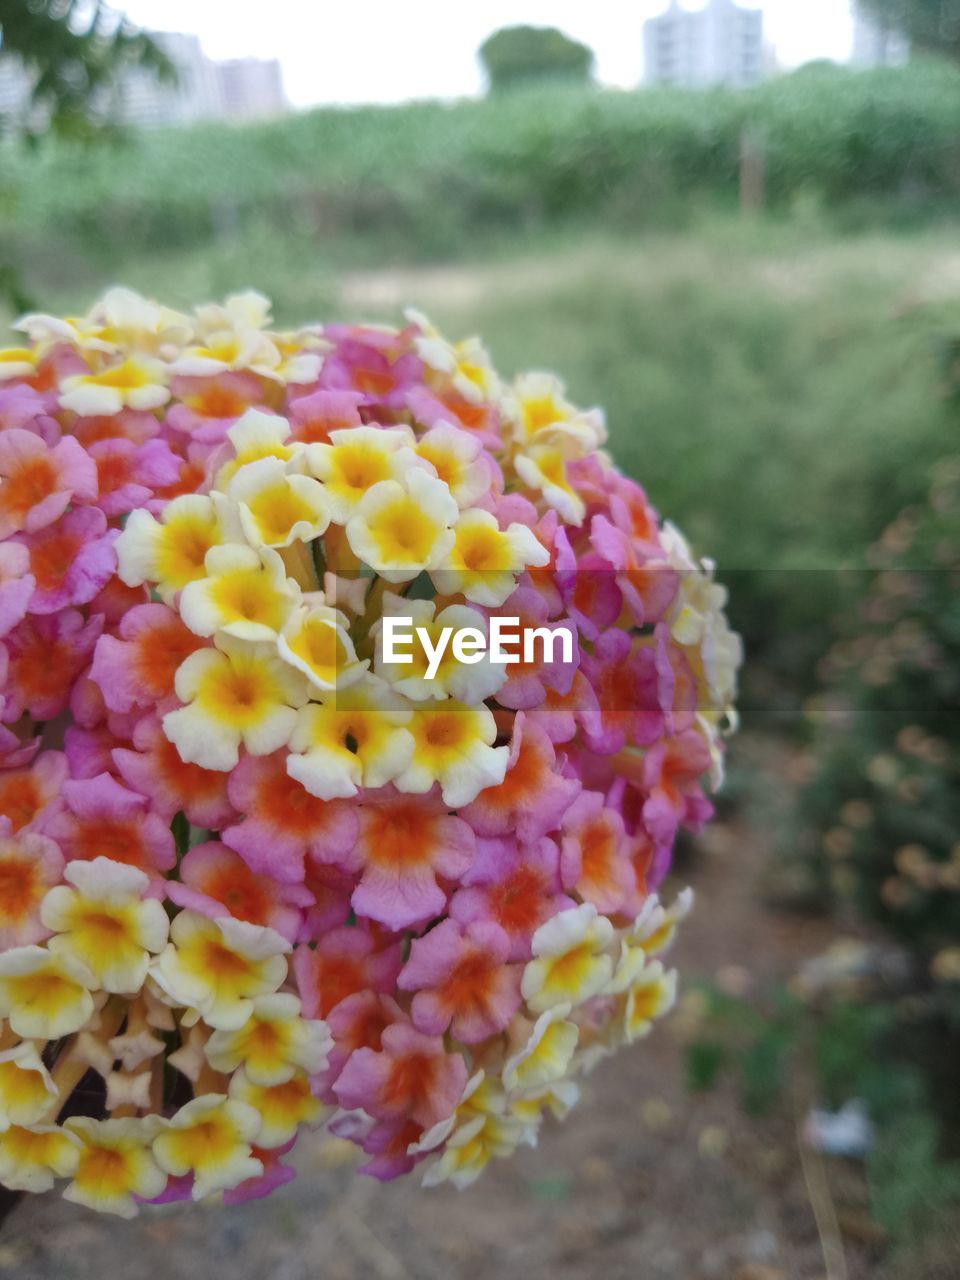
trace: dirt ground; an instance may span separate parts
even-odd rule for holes
[[[818,1280],[845,1276],[835,1261],[828,1269],[811,1204],[810,1187],[825,1170],[802,1168],[790,1107],[760,1120],[744,1116],[733,1086],[695,1097],[684,1090],[682,1047],[666,1023],[646,1041],[606,1062],[585,1083],[583,1101],[565,1125],[547,1125],[538,1149],[521,1151],[512,1161],[498,1162],[470,1191],[422,1190],[413,1178],[383,1185],[355,1175],[346,1145],[323,1135],[300,1141],[297,1179],[269,1199],[234,1208],[181,1205],[146,1210],[135,1221],[106,1220],[51,1196],[25,1199],[0,1231],[0,1280],[140,1279],[190,1280],[219,1275],[241,1280],[574,1280]],[[751,979],[761,987],[794,971],[799,961],[822,950],[833,934],[829,922],[777,912],[761,904],[756,887],[766,854],[764,836],[737,818],[710,828],[685,875],[696,887],[697,905],[672,955],[686,984],[701,976]],[[876,1275],[875,1247],[854,1228],[843,1237],[846,1273],[853,1280]]]

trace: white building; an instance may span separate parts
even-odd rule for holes
[[[218,65],[204,55],[199,39],[195,36],[176,33],[154,33],[153,38],[177,69],[178,77],[176,84],[165,82],[146,68],[133,68],[124,74],[117,88],[118,117],[122,122],[137,127],[153,127],[186,124],[201,120],[222,117],[222,97]]]
[[[866,10],[862,4],[854,2],[853,7],[854,30],[851,63],[858,67],[887,66],[897,66],[905,64],[909,60],[910,46],[907,37],[891,23],[882,21]]]
[[[124,73],[100,106],[122,124],[143,128],[184,125],[205,120],[246,120],[263,119],[283,114],[289,109],[283,88],[280,64],[276,60],[244,59],[217,63],[206,56],[197,37],[178,33],[150,33],[177,70],[177,83],[166,82],[145,68],[132,68]],[[18,59],[0,56],[0,129],[22,123],[29,111],[31,80]]]
[[[227,119],[266,119],[283,114],[289,109],[284,92],[279,61],[244,58],[217,63],[223,114]]]
[[[705,8],[692,11],[681,7],[677,0],[671,0],[668,11],[644,23],[645,79],[647,83],[692,88],[704,88],[719,85],[746,87],[764,79],[767,65],[763,35],[763,13],[760,9],[742,7],[731,0],[709,0]]]

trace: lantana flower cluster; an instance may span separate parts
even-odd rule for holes
[[[185,315],[114,288],[84,318],[24,317],[24,346],[0,352],[0,1183],[37,1192],[61,1182],[66,1199],[129,1217],[145,1202],[221,1195],[228,1203],[266,1193],[294,1175],[283,1159],[301,1131],[323,1125],[362,1148],[364,1171],[385,1180],[421,1167],[425,1183],[469,1184],[490,1160],[534,1141],[546,1113],[563,1118],[578,1099],[577,1077],[614,1049],[642,1038],[675,1001],[676,973],[663,960],[690,897],[657,898],[679,829],[697,830],[712,813],[705,791],[719,785],[741,647],[724,619],[725,591],[604,452],[603,415],[574,406],[556,377],[534,372],[503,384],[478,339],[450,343],[417,313],[400,328],[332,324],[276,333],[265,298],[249,292]],[[516,617],[522,634],[567,631],[573,652],[508,665],[445,658],[431,680],[421,640],[405,665],[386,661],[383,618],[406,615],[426,633]]]

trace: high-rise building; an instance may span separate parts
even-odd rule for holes
[[[853,7],[854,30],[851,63],[860,67],[903,65],[909,59],[910,46],[907,37],[891,22],[880,19],[855,0]]]
[[[731,0],[709,0],[705,8],[693,11],[681,7],[677,0],[672,0],[666,12],[645,22],[644,29],[645,78],[648,83],[696,88],[724,85],[744,88],[765,78],[766,62],[763,35],[763,13],[760,9],[742,7]]]
[[[98,107],[121,123],[140,128],[183,125],[205,120],[258,120],[282,114],[289,109],[284,93],[279,61],[248,58],[218,63],[206,57],[197,36],[164,32],[151,34],[178,72],[175,84],[162,79],[146,68],[131,68],[123,73]],[[30,112],[31,78],[17,58],[0,56],[0,133],[8,126],[21,124]],[[35,124],[43,125],[42,117]]]
[[[124,123],[139,127],[153,127],[185,124],[205,119],[217,118],[223,115],[221,87],[217,64],[206,57],[197,36],[176,33],[154,33],[153,38],[177,70],[177,83],[165,82],[146,68],[132,68],[123,75],[117,88],[118,116]]]
[[[217,63],[224,116],[231,119],[265,119],[282,114],[288,109],[283,87],[279,61],[244,58]]]

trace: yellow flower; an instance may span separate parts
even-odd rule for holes
[[[90,989],[97,984],[87,969],[69,956],[53,954],[44,947],[27,946],[0,953],[0,1017],[5,1017],[16,1034],[29,1039],[54,1040],[80,1029],[93,1016],[94,1004]]]
[[[291,616],[278,640],[278,651],[281,658],[299,671],[317,688],[323,690],[343,689],[360,679],[369,666],[369,660],[359,661],[348,629],[348,619],[341,611],[324,604],[311,607],[303,606]]]
[[[509,747],[492,745],[498,734],[493,714],[485,704],[469,706],[451,700],[439,706],[421,707],[413,712],[408,725],[414,744],[412,757],[404,769],[396,776],[395,784],[400,791],[419,794],[429,791],[436,781],[440,783],[444,802],[452,809],[469,804],[483,789],[503,783],[509,758]]]
[[[299,602],[301,590],[292,579],[288,579],[281,557],[267,546],[257,550],[249,546],[232,543],[211,548],[204,560],[204,577],[191,582],[183,589],[178,608],[184,622],[194,634],[205,637],[213,636],[219,632],[245,642],[275,641]]]
[[[630,944],[640,948],[649,956],[659,955],[665,952],[674,941],[679,923],[689,914],[693,904],[693,891],[685,887],[668,909],[662,906],[656,893],[646,899],[640,912],[626,935]]]
[[[137,410],[152,410],[166,404],[170,397],[167,368],[162,362],[143,356],[130,356],[117,365],[109,366],[101,371],[67,377],[63,380],[59,399],[61,407],[83,416],[116,415],[126,408]]]
[[[188,494],[174,499],[167,504],[159,521],[145,509],[137,509],[131,513],[115,545],[118,561],[118,576],[127,585],[133,587],[148,583],[155,584],[162,599],[169,604],[178,591],[190,582],[203,577],[205,558],[209,550],[221,541],[221,526],[213,500],[208,495]]]
[[[227,499],[236,504],[240,525],[244,535],[252,546],[286,547],[297,541],[308,542],[322,534],[330,523],[330,511],[323,486],[313,477],[289,472],[287,464],[277,457],[265,457],[244,466],[232,478],[227,489]]]
[[[491,1159],[510,1157],[521,1143],[535,1144],[536,1128],[523,1119],[509,1114],[487,1114],[477,1116],[462,1126],[455,1129],[446,1141],[444,1149],[437,1160],[428,1167],[423,1179],[423,1185],[429,1187],[449,1180],[459,1189],[464,1189],[477,1179]]]
[[[306,682],[301,675],[279,659],[273,646],[248,644],[226,636],[216,636],[214,648],[195,651],[179,666],[175,678],[175,691],[183,706],[163,716],[164,733],[175,745],[182,760],[224,773],[237,765],[241,742],[251,755],[268,755],[285,745],[297,725],[297,709],[307,701]]]
[[[63,1193],[65,1199],[102,1212],[112,1213],[125,1218],[132,1218],[139,1212],[135,1197],[150,1199],[160,1195],[168,1179],[151,1154],[150,1145],[161,1123],[159,1117],[96,1119],[77,1116],[66,1121],[64,1128],[80,1140],[81,1147],[73,1179]]]
[[[514,467],[519,478],[530,489],[542,494],[547,504],[556,510],[567,523],[578,526],[582,523],[586,509],[584,502],[570,482],[567,473],[567,463],[583,455],[577,442],[564,435],[558,435],[552,438],[544,438],[527,446],[514,457]]]
[[[288,967],[286,956],[291,949],[290,943],[272,929],[229,917],[209,918],[190,911],[182,911],[173,921],[170,932],[171,941],[151,969],[152,978],[173,1004],[195,1011],[212,1028],[231,1031],[241,1028],[253,1012],[255,998],[276,992],[286,978]]]
[[[45,1192],[53,1187],[55,1178],[72,1176],[79,1162],[81,1147],[79,1138],[56,1125],[44,1125],[24,1126],[14,1125],[0,1134],[0,1185],[16,1191]]]
[[[75,861],[68,864],[63,877],[69,882],[49,890],[41,906],[41,920],[55,934],[46,945],[53,954],[78,962],[92,975],[97,986],[106,992],[134,994],[143,986],[152,953],[160,953],[167,942],[168,918],[160,901],[143,898],[151,882],[140,869],[100,856],[90,861]]]
[[[661,961],[654,960],[641,969],[627,989],[623,1007],[622,1030],[626,1043],[631,1044],[649,1033],[654,1020],[665,1015],[676,1003],[677,970],[664,971]]]
[[[194,1175],[192,1194],[194,1200],[200,1200],[218,1190],[230,1189],[251,1178],[260,1176],[263,1171],[262,1162],[252,1156],[251,1147],[260,1130],[260,1117],[252,1107],[221,1094],[208,1094],[195,1098],[180,1109],[156,1136],[153,1143],[153,1155],[161,1169],[173,1176]]]
[[[566,1004],[575,1007],[598,993],[611,980],[613,961],[607,950],[613,937],[613,926],[606,917],[599,915],[592,904],[582,904],[558,913],[535,931],[532,942],[533,958],[525,967],[521,987],[523,996],[532,1012],[541,1013],[555,1006]]]
[[[545,1110],[549,1110],[556,1119],[563,1121],[580,1099],[580,1090],[574,1081],[567,1079],[560,1079],[542,1088],[511,1097],[508,1104],[508,1112],[518,1119],[532,1125],[538,1125]]]
[[[559,1004],[547,1009],[532,1026],[524,1019],[517,1020],[526,1034],[521,1046],[505,1061],[502,1076],[504,1086],[509,1092],[539,1090],[562,1079],[568,1071],[579,1036],[579,1027],[566,1019],[571,1010],[570,1004]]]
[[[501,530],[494,515],[482,509],[471,509],[460,516],[454,531],[454,542],[447,557],[440,566],[431,570],[431,579],[442,594],[451,595],[462,593],[468,600],[491,607],[502,605],[515,589],[518,575],[529,567],[543,567],[549,562],[550,554],[528,527],[519,523],[511,523],[507,530]]]
[[[326,1109],[312,1093],[308,1076],[304,1071],[296,1071],[286,1082],[270,1085],[253,1084],[242,1067],[232,1076],[229,1089],[230,1097],[250,1106],[260,1118],[261,1125],[257,1138],[258,1146],[268,1149],[282,1146],[294,1138],[301,1124],[313,1125],[323,1118]]]
[[[500,394],[500,383],[487,350],[479,338],[471,337],[452,343],[442,336],[435,326],[421,313],[411,308],[405,312],[407,319],[418,327],[422,333],[415,340],[414,344],[418,354],[428,368],[448,376],[455,390],[470,403],[479,404],[484,400],[496,401]]]
[[[216,474],[216,485],[218,490],[223,491],[227,489],[231,480],[243,467],[265,458],[277,458],[286,463],[304,453],[304,446],[296,442],[287,444],[291,426],[285,418],[255,409],[247,409],[228,430],[227,436],[234,455],[222,464]]]
[[[35,373],[38,360],[38,351],[33,348],[12,347],[0,350],[0,382],[8,380],[30,377]]]
[[[236,1030],[215,1030],[205,1045],[206,1058],[214,1070],[228,1074],[242,1066],[249,1081],[258,1086],[273,1086],[287,1083],[299,1069],[314,1075],[324,1069],[332,1042],[326,1023],[321,1020],[306,1020],[301,1017],[299,1000],[295,995],[281,992],[254,998],[252,1011],[247,1021]]]
[[[551,373],[531,372],[517,378],[506,400],[505,406],[508,419],[512,424],[515,438],[522,446],[538,441],[548,434],[554,437],[561,433],[579,444],[581,453],[590,452],[602,445],[607,436],[602,409],[580,410],[568,401],[563,382]]]
[[[412,581],[422,570],[435,568],[446,562],[454,543],[453,526],[458,519],[459,509],[445,484],[425,471],[411,467],[405,474],[402,481],[384,480],[370,488],[361,499],[346,526],[347,539],[354,554],[390,583]]]
[[[393,780],[410,762],[415,745],[406,726],[412,717],[408,704],[383,681],[368,674],[346,688],[323,694],[300,711],[297,725],[289,740],[290,753],[286,771],[313,795],[325,800],[354,796],[360,786],[380,787]]]
[[[491,470],[484,457],[482,441],[448,423],[439,423],[420,438],[416,445],[416,453],[433,467],[439,479],[445,483],[461,509],[469,507],[491,487]]]
[[[125,349],[154,355],[166,361],[177,355],[191,336],[192,328],[188,317],[142,296],[128,288],[117,286],[108,289],[79,323],[86,340],[80,344],[98,349],[118,352]]]
[[[400,480],[410,467],[421,465],[413,451],[414,436],[408,427],[383,429],[372,425],[334,430],[330,435],[330,444],[318,443],[309,445],[306,452],[307,467],[312,475],[322,481],[332,520],[340,525],[345,525],[354,513],[360,501],[373,486],[385,480]]]
[[[40,1121],[52,1108],[58,1098],[58,1091],[34,1044],[26,1040],[15,1047],[0,1053],[0,1131],[15,1125],[24,1126]]]
[[[282,358],[276,344],[265,330],[270,318],[270,303],[264,296],[251,290],[244,293],[232,295],[222,304],[206,304],[196,309],[197,344],[187,349],[170,367],[173,373],[191,376],[207,376],[229,370],[249,370],[266,377],[275,377]]]
[[[441,701],[451,697],[470,705],[482,702],[496,693],[507,680],[507,666],[493,663],[485,649],[471,653],[471,662],[460,662],[449,638],[469,628],[488,639],[488,622],[480,612],[463,605],[450,605],[437,614],[435,601],[411,600],[385,591],[382,600],[382,617],[370,631],[375,638],[375,672],[399,693],[415,702]],[[410,639],[396,638],[396,652],[410,661],[387,660],[384,635],[384,619],[393,617],[408,619],[403,625],[402,636]],[[432,675],[430,658],[420,631],[425,633],[434,654],[438,655]]]

